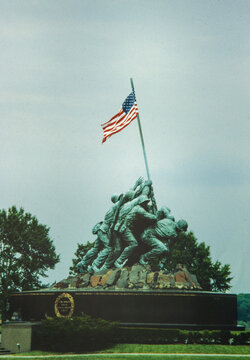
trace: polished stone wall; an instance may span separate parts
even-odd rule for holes
[[[236,329],[237,325],[237,296],[232,294],[217,293],[198,291],[177,291],[171,290],[159,291],[137,291],[133,290],[119,291],[79,291],[67,289],[67,291],[49,291],[25,292],[12,295],[10,300],[11,312],[19,311],[22,320],[29,321],[38,321],[46,317],[63,316],[81,316],[83,313],[128,325],[160,326],[184,328]]]

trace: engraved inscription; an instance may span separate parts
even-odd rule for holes
[[[71,317],[74,311],[74,300],[72,296],[68,293],[62,293],[56,298],[55,305],[55,313],[57,317]]]

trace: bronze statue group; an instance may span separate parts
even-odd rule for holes
[[[91,232],[97,236],[92,248],[87,252],[83,258],[77,265],[77,269],[80,273],[91,272],[98,272],[105,269],[116,268],[122,268],[128,261],[137,249],[141,248],[142,252],[138,260],[141,265],[149,265],[156,262],[164,264],[164,256],[169,252],[169,241],[177,237],[178,233],[182,231],[187,231],[188,225],[185,220],[180,220],[176,222],[168,207],[163,207],[159,210],[157,210],[153,192],[152,183],[150,180],[144,181],[141,176],[136,182],[133,188],[125,193],[120,195],[114,194],[111,198],[113,205],[106,214],[103,221],[98,222],[94,227]]]

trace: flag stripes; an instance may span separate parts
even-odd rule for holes
[[[138,109],[135,97],[134,90],[126,99],[123,104],[122,107],[119,112],[108,121],[105,123],[101,125],[103,130],[103,138],[102,143],[104,143],[109,137],[125,128],[127,126],[137,117],[138,113]]]

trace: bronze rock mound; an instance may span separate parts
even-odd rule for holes
[[[124,289],[137,290],[172,289],[195,290],[202,290],[197,280],[196,276],[189,273],[186,268],[181,268],[172,273],[168,273],[165,271],[152,271],[150,265],[145,266],[138,264],[136,264],[130,267],[126,266],[121,269],[110,269],[104,270],[94,273],[79,274],[78,276],[71,276],[51,286],[50,289],[86,289],[93,290],[91,289],[100,290],[120,290]]]

